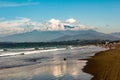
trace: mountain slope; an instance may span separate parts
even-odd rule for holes
[[[95,39],[104,40],[120,40],[120,38],[117,37],[112,35],[108,34],[101,33],[93,30],[88,30],[84,31],[80,31],[79,34],[75,35],[66,35],[62,37],[55,39],[55,41],[62,41],[73,40],[77,39],[82,40],[97,40]]]
[[[0,38],[0,42],[46,42],[55,41],[59,41],[74,40],[78,39],[81,40],[93,40],[97,39],[102,40],[119,40],[120,38],[117,37],[112,35],[108,34],[101,33],[93,30],[83,30],[75,31],[71,30],[61,31],[41,31],[33,30],[35,31],[18,34],[15,34],[10,36],[2,37]]]
[[[5,37],[1,38],[0,37],[0,42],[44,42],[52,40],[56,38],[58,38],[62,36],[63,36],[62,33],[54,31],[39,31],[35,30],[31,32],[21,33],[23,34],[17,34]]]
[[[111,33],[111,35],[115,36],[120,38],[120,32],[115,32],[117,33]]]

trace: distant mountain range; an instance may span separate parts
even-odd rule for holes
[[[75,31],[71,30],[61,31],[41,31],[35,30],[33,31],[24,33],[16,34],[4,37],[0,37],[0,42],[47,42],[56,41],[60,41],[75,40],[77,39],[82,40],[97,40],[95,39],[100,40],[120,40],[120,36],[117,36],[117,34],[106,34],[92,30],[83,30]]]
[[[117,33],[111,33],[111,35],[115,36],[119,38],[120,38],[120,32],[115,32]]]

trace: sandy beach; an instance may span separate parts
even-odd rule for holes
[[[116,44],[115,47],[115,49],[112,49],[107,51],[103,51],[96,54],[96,55],[89,59],[88,60],[87,64],[83,70],[86,72],[91,74],[95,76],[91,79],[94,80],[120,80],[120,44]]]

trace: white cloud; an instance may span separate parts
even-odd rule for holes
[[[19,3],[15,2],[10,2],[0,1],[0,7],[11,7],[24,6],[34,5],[38,5],[40,3],[36,2],[23,2]]]
[[[69,23],[75,23],[77,21],[75,19],[71,18],[69,19],[67,19],[66,22]]]
[[[20,33],[24,31],[24,30],[25,29],[20,26],[25,26],[28,21],[29,23],[30,19],[26,18],[21,18],[23,19],[14,20],[4,21],[0,22],[0,34],[5,35],[5,34],[9,34]]]
[[[18,33],[20,33],[24,31],[24,29],[19,27],[13,27],[15,28],[11,27],[4,27],[6,28],[2,27],[4,28],[0,29],[0,35],[8,35]]]
[[[95,29],[95,27],[89,27],[91,26],[87,27],[89,26],[81,25],[82,24],[78,25],[71,29],[74,30],[84,30]]]
[[[79,23],[75,23],[78,22],[74,19],[73,18],[69,19],[65,20],[67,21],[63,21],[56,19],[55,20],[54,18],[50,20],[45,23],[44,22],[41,26],[43,27],[40,27],[42,31],[43,30],[49,30],[53,31],[58,30],[83,30],[94,29],[94,27],[90,27],[83,25]],[[68,28],[65,27],[66,25],[67,27]]]
[[[17,20],[13,20],[0,22],[0,27],[15,27],[20,26],[24,24],[25,24],[25,23],[30,21],[30,19],[26,18],[22,18],[24,19]]]
[[[56,25],[60,24],[61,21],[53,18],[54,19],[49,20],[48,22],[51,24],[55,24]]]
[[[43,24],[44,27],[46,27],[45,31],[46,30],[52,30],[50,31],[57,30],[64,30],[64,26],[62,22],[60,20],[56,19],[53,19],[49,20],[49,21],[44,24],[46,25]]]
[[[43,25],[41,22],[32,21],[28,21],[30,22],[27,22],[27,30],[26,28],[25,32],[29,31],[29,32],[33,30],[44,30]]]
[[[79,23],[75,23],[77,21],[75,20],[72,21],[72,19],[67,19],[68,21],[66,22],[67,21],[63,21],[56,19],[54,19],[54,18],[47,21],[43,23],[36,21],[32,21],[31,19],[27,18],[18,18],[14,20],[2,21],[0,21],[0,35],[4,35],[13,34],[27,32],[34,30],[46,31],[50,31],[65,30],[82,30],[95,29],[95,27],[90,27],[83,25]],[[67,22],[69,21],[69,23]],[[74,22],[74,25],[73,23]]]

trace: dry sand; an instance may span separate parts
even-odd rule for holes
[[[115,49],[112,49],[107,51],[103,51],[98,53],[94,56],[92,58],[88,59],[88,62],[84,69],[84,71],[93,75],[95,76],[91,79],[94,80],[120,80],[120,44],[116,44],[115,47]]]

